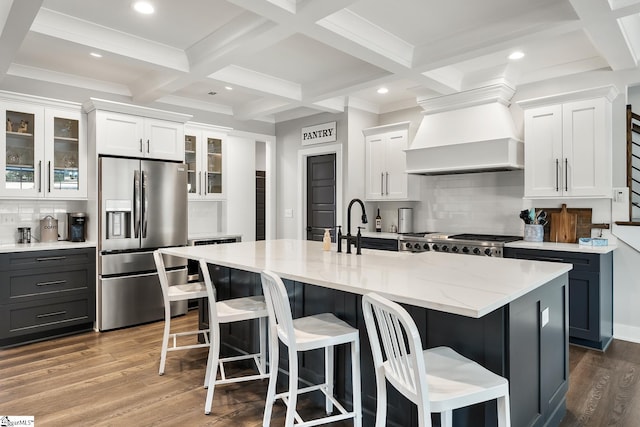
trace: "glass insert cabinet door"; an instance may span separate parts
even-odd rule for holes
[[[59,117],[54,114],[52,118],[53,122],[53,159],[49,159],[47,163],[47,173],[49,176],[47,191],[79,191],[79,163],[80,159],[79,144],[79,120],[66,117]],[[53,161],[53,167],[50,166]]]
[[[198,177],[199,173],[198,168],[197,145],[199,139],[196,135],[185,133],[185,163],[187,166],[187,184],[188,194],[193,195],[198,194]]]
[[[40,147],[38,141],[42,139],[43,126],[38,126],[42,119],[35,111],[20,110],[11,108],[6,110],[5,119],[6,124],[5,169],[4,190],[34,192],[41,190],[40,175],[42,168],[42,163],[38,160]]]
[[[221,139],[208,137],[206,146],[207,150],[206,162],[207,162],[206,176],[207,194],[219,195],[222,194],[223,178],[223,168],[222,155],[223,157],[222,149],[223,145]]]

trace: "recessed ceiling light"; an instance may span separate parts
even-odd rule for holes
[[[102,58],[102,55],[100,53],[94,52],[90,52],[90,56],[97,58]]]
[[[138,1],[133,4],[133,9],[142,14],[150,14],[154,13],[154,9],[153,5],[148,2],[144,1]]]
[[[225,86],[225,89],[229,91],[233,90],[233,87],[229,86]]]
[[[508,58],[512,60],[515,60],[523,58],[525,55],[524,53],[519,51],[514,51],[516,52],[511,53]]]
[[[388,93],[388,89],[386,87],[382,87],[377,90],[377,93],[381,94],[385,94]]]

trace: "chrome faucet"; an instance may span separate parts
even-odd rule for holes
[[[356,202],[360,204],[362,212],[361,222],[365,225],[368,221],[364,204],[361,200],[356,198],[351,200],[348,206],[347,217],[347,235],[342,237],[341,231],[339,226],[337,241],[338,239],[338,252],[341,252],[341,240],[345,238],[347,246],[346,253],[351,253],[351,247],[352,243],[356,243],[356,254],[359,255],[361,254],[361,233],[360,231],[362,227],[358,227],[357,235],[355,237],[351,235],[351,211],[352,205]]]

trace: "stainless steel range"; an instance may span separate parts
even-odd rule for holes
[[[398,251],[421,252],[434,251],[484,256],[503,257],[503,248],[506,243],[519,240],[523,240],[521,236],[488,235],[482,234],[456,234],[434,233],[411,233],[400,235],[398,241]]]

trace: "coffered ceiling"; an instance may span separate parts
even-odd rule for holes
[[[5,0],[0,3],[0,79],[49,84],[61,88],[81,88],[101,98],[117,97],[141,105],[160,103],[227,115],[237,120],[257,120],[272,123],[322,112],[342,112],[347,105],[379,113],[417,106],[417,98],[438,96],[502,81],[515,86],[547,79],[602,69],[615,70],[637,69],[640,52],[640,0],[236,0],[150,0],[156,13],[144,16],[132,10],[132,0]],[[526,54],[521,60],[508,60],[508,55],[517,50]],[[382,96],[375,91],[384,85],[390,91]],[[100,59],[90,56],[91,52],[103,55]]]

